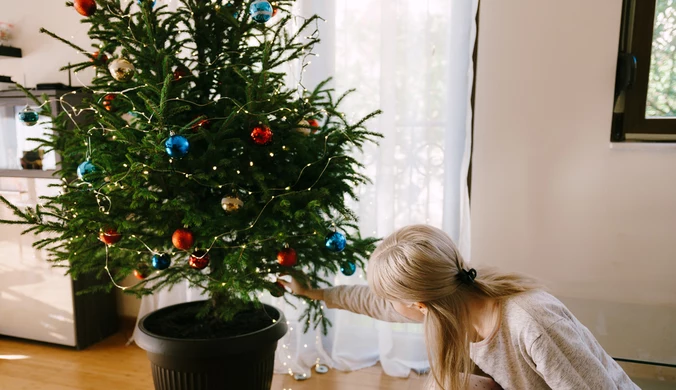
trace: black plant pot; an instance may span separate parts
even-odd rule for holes
[[[155,316],[161,315],[190,306],[204,305],[204,301],[181,304],[167,307],[148,314],[139,323],[139,334],[135,341],[142,349],[146,350],[149,358],[156,390],[271,390],[275,353],[278,341],[287,331],[286,319],[281,311],[269,305],[264,305],[265,309],[274,318],[278,318],[275,323],[263,329],[239,336],[214,339],[181,339],[165,337],[150,332],[144,325]]]

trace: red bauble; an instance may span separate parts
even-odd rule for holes
[[[100,232],[99,237],[100,241],[101,241],[107,245],[112,245],[120,241],[122,237],[122,236],[116,229],[112,228],[105,228]]]
[[[313,132],[316,132],[318,127],[320,126],[319,122],[316,119],[312,118],[307,120],[308,124],[315,129],[313,129]]]
[[[286,290],[284,285],[278,281],[276,282],[275,283],[275,287],[270,290],[271,295],[274,297],[281,297],[285,294]]]
[[[97,8],[95,0],[74,0],[74,6],[75,10],[80,14],[87,17],[92,16],[95,12]]]
[[[278,263],[283,266],[287,267],[291,267],[297,264],[297,254],[295,250],[291,248],[284,248],[278,252],[277,257]]]
[[[278,14],[278,9],[277,7],[273,7],[272,17],[276,16],[277,12]]]
[[[172,238],[172,242],[175,247],[181,250],[188,250],[193,246],[194,242],[194,238],[193,234],[189,229],[179,228],[173,233]]]
[[[102,104],[107,111],[112,111],[112,102],[116,97],[116,95],[114,94],[106,94],[104,98]]]
[[[198,122],[194,124],[191,128],[194,133],[196,133],[201,129],[208,129],[210,126],[210,122],[207,118],[203,118],[198,121]]]
[[[189,74],[189,69],[183,66],[179,66],[173,73],[173,77],[174,81],[178,81],[188,76]]]
[[[99,51],[97,51],[92,54],[91,62],[99,61],[104,62],[104,63],[108,61],[108,58],[105,54],[101,55]]]
[[[135,269],[133,272],[134,275],[137,279],[142,280],[146,278],[150,275],[150,270],[146,267],[139,267],[139,269]]]
[[[194,269],[201,270],[205,268],[209,263],[209,257],[208,253],[202,250],[196,250],[190,257],[189,262],[189,266]]]
[[[258,145],[265,145],[269,144],[272,140],[273,134],[270,128],[266,126],[262,125],[254,127],[251,133],[251,137],[254,142]]]

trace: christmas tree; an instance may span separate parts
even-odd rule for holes
[[[318,36],[319,17],[302,18],[291,13],[292,1],[179,0],[176,11],[156,1],[80,0],[66,4],[84,16],[94,50],[82,49],[49,31],[43,31],[83,54],[83,61],[63,68],[74,72],[95,66],[96,74],[81,106],[71,107],[52,119],[53,135],[41,140],[42,148],[54,150],[63,158],[56,174],[61,180],[62,192],[34,208],[19,209],[0,196],[0,200],[14,210],[17,220],[0,222],[29,225],[26,233],[51,233],[34,245],[47,250],[54,265],[67,267],[73,277],[94,272],[103,282],[94,289],[122,288],[126,292],[142,296],[185,280],[207,291],[211,302],[204,314],[225,322],[257,302],[262,293],[285,294],[276,277],[280,274],[290,274],[317,288],[327,283],[326,277],[341,270],[349,275],[366,260],[376,240],[359,236],[355,216],[346,203],[347,197],[356,198],[354,187],[368,182],[351,153],[379,136],[363,127],[372,114],[353,124],[337,108],[346,95],[335,98],[326,81],[309,91],[298,80],[291,86],[286,80],[289,63],[304,69],[310,62]],[[302,320],[306,324],[329,326],[319,302],[308,301]],[[42,116],[52,116],[47,103],[33,96]],[[133,273],[140,279],[136,284],[124,285],[123,279]],[[36,119],[30,110],[21,114],[22,121]]]

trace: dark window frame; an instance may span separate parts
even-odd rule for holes
[[[622,19],[615,90],[615,107],[610,141],[619,142],[629,139],[636,140],[653,140],[676,141],[676,117],[670,118],[646,118],[645,114],[650,73],[650,65],[656,4],[658,0],[623,0]],[[617,109],[623,105],[624,110]]]
[[[471,139],[470,148],[470,157],[467,176],[468,194],[471,205],[472,182],[473,164],[474,132],[476,112],[475,108],[476,94],[477,68],[478,56],[478,50],[479,32],[480,22],[481,0],[478,0],[477,7],[477,12],[475,17],[476,29],[476,33],[472,56],[473,66],[473,74],[472,87],[470,99],[471,113],[471,130],[470,135]]]

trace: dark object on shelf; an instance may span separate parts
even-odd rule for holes
[[[0,82],[9,83],[13,83],[10,76],[6,76],[0,75]]]
[[[23,157],[19,160],[23,169],[28,170],[42,170],[42,159],[44,155],[44,152],[41,148],[36,150],[28,151],[24,151]]]
[[[0,46],[0,56],[3,56],[21,58],[22,56],[22,51],[20,48],[16,48],[11,46]]]
[[[175,315],[179,312],[198,308],[207,301],[199,301],[170,306],[150,313],[139,322],[139,331],[135,342],[146,351],[151,364],[155,390],[220,390],[227,389],[270,390],[272,383],[275,351],[279,340],[287,331],[288,327],[283,313],[272,306],[264,305],[264,309],[269,318],[277,320],[265,328],[237,336],[208,339],[184,339],[161,336],[150,331],[147,327],[162,320],[157,318]]]

